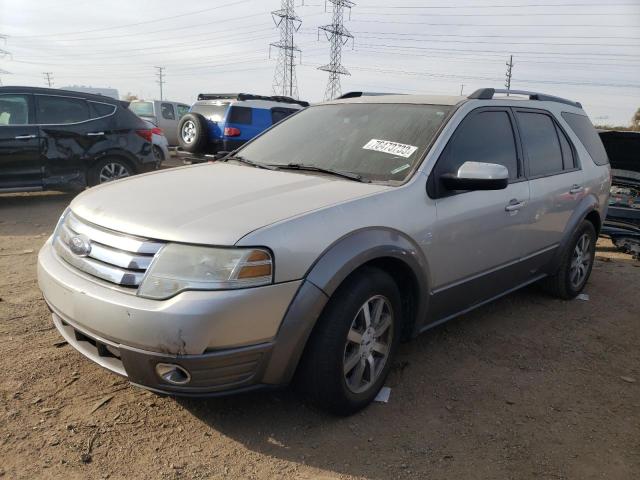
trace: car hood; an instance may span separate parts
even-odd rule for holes
[[[384,185],[366,184],[324,175],[282,171],[275,171],[225,163],[208,163],[156,172],[129,178],[90,189],[78,196],[71,204],[72,212],[85,220],[106,228],[148,238],[170,241],[212,245],[232,245],[245,235],[264,226],[312,211],[393,188]]]

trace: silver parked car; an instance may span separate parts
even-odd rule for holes
[[[579,103],[535,93],[513,91],[510,97],[494,97],[494,89],[482,89],[468,97],[400,96],[354,97],[313,106],[285,120],[221,161],[149,174],[94,188],[76,197],[39,254],[38,279],[57,329],[74,348],[104,367],[149,390],[180,395],[213,395],[286,385],[294,381],[312,401],[335,412],[347,415],[369,404],[384,383],[400,341],[523,286],[540,280],[556,297],[571,299],[584,289],[593,265],[596,238],[607,208],[611,169],[598,136]]]
[[[130,102],[129,109],[133,111],[138,116],[152,123],[163,130],[170,146],[178,146],[178,141],[177,131],[179,121],[183,115],[189,112],[190,106],[182,103],[162,100],[134,100]]]

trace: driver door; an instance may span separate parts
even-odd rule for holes
[[[524,252],[522,243],[527,215],[522,214],[529,204],[529,186],[524,176],[519,143],[516,139],[513,116],[509,109],[491,108],[474,109],[459,125],[433,169],[429,179],[430,196],[435,196],[436,214],[437,218],[432,230],[432,240],[425,252],[430,262],[433,286],[430,308],[430,323],[443,320],[496,296],[522,283],[529,273],[521,271],[520,259]],[[451,191],[445,189],[440,178],[443,174],[456,172],[461,165],[469,161],[504,165],[509,170],[509,185],[503,190]]]

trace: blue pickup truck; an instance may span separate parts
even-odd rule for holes
[[[233,151],[265,130],[288,116],[308,106],[308,102],[297,100],[283,96],[264,96],[244,93],[232,94],[208,94],[202,93],[186,115],[182,117],[178,125],[178,138],[180,146],[185,151],[196,154],[213,154],[224,151]]]

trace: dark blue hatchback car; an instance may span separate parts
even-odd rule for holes
[[[282,96],[264,96],[242,93],[237,94],[199,94],[197,102],[191,107],[190,112],[182,117],[178,126],[178,135],[179,143],[183,150],[193,153],[217,153],[223,151],[233,151],[265,130],[288,116],[308,106],[308,102]]]

